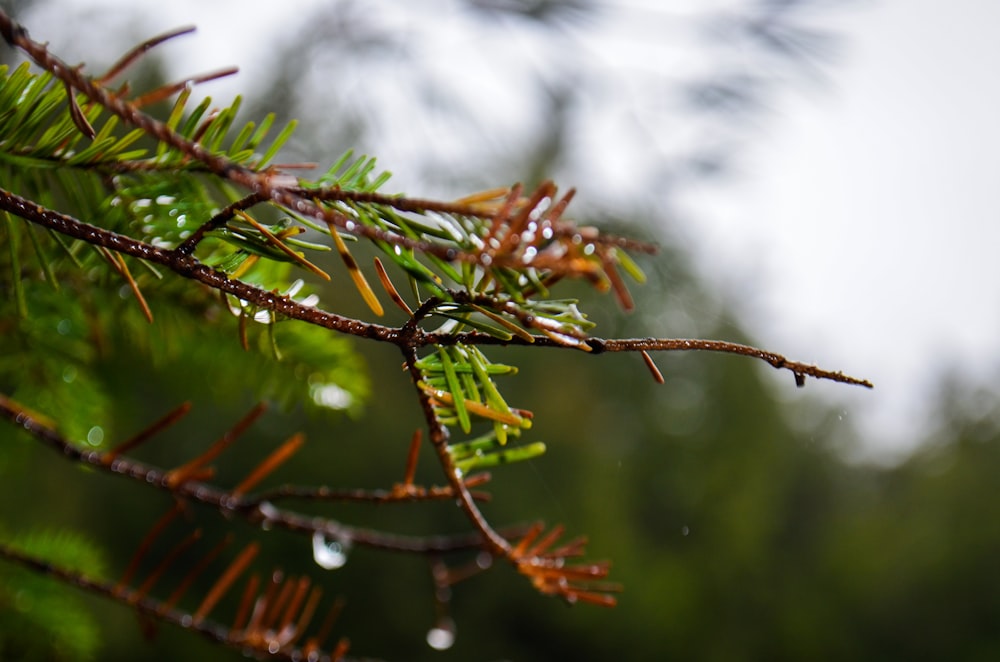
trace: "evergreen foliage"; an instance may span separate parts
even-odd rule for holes
[[[235,649],[296,659],[323,653],[336,660],[347,654],[347,638],[330,643],[328,625],[312,625],[322,592],[308,575],[254,574],[262,542],[253,536],[231,552],[192,523],[177,533],[174,519],[199,507],[267,530],[278,528],[311,538],[319,564],[335,568],[353,546],[429,556],[440,617],[435,630],[446,639],[452,618],[445,611],[452,586],[503,560],[542,594],[611,607],[621,586],[608,580],[609,562],[584,560],[585,539],[564,540],[562,526],[493,527],[480,508],[491,470],[541,456],[547,445],[522,439],[534,424],[533,413],[503,394],[504,382],[519,369],[486,356],[497,346],[642,353],[655,379],[664,381],[648,352],[706,349],[752,357],[792,372],[800,386],[807,376],[869,386],[866,382],[741,344],[707,339],[596,338],[578,299],[561,294],[574,280],[611,294],[625,311],[635,306],[625,281],[646,279],[632,256],[654,254],[652,245],[575,224],[564,215],[574,192],[562,194],[549,181],[528,192],[518,185],[480,192],[456,201],[427,200],[383,192],[390,178],[371,158],[347,153],[314,179],[296,176],[297,166],[274,163],[295,123],[275,132],[273,114],[257,122],[237,122],[240,100],[215,110],[209,98],[191,108],[191,85],[214,77],[199,77],[140,93],[112,82],[145,51],[182,31],[145,42],[99,77],[67,65],[0,11],[0,34],[35,63],[0,70],[0,224],[3,352],[0,358],[0,412],[33,439],[92,471],[128,477],[169,494],[172,506],[164,517],[143,522],[151,526],[116,584],[105,579],[103,565],[85,542],[61,535],[59,543],[7,541],[0,550],[7,560],[132,607],[145,623],[168,622]],[[357,413],[364,402],[394,414],[399,406],[376,395],[351,340],[368,340],[397,347],[422,419],[410,442],[402,480],[383,490],[286,485],[259,490],[261,481],[297,456],[304,436],[294,432],[254,464],[236,460],[240,473],[222,480],[213,464],[264,412],[256,405],[211,445],[201,439],[191,460],[171,453],[169,470],[136,459],[136,448],[172,428],[190,409],[183,404],[127,439],[108,373],[109,361],[132,362],[140,370],[183,363],[186,381],[205,380],[219,398],[252,392],[255,398],[318,414],[333,409]],[[471,535],[400,534],[350,525],[308,511],[323,501],[394,503],[457,501]],[[388,300],[405,316],[399,327],[326,311],[318,285],[331,277],[326,253],[335,253],[369,316],[382,317]],[[82,611],[66,603],[65,631],[45,639],[59,655],[92,656],[97,640]],[[445,485],[423,485],[415,475],[425,435],[444,476]],[[173,592],[156,583],[177,557],[190,559]],[[371,268],[358,263],[358,240],[378,254]],[[212,580],[187,591],[207,568]],[[241,598],[233,583],[251,573]],[[283,504],[293,498],[307,503],[300,511]],[[54,603],[33,613],[56,613]],[[161,114],[154,109],[176,96]]]

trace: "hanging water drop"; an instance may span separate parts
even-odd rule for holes
[[[262,530],[267,531],[271,530],[274,522],[281,518],[281,513],[273,504],[268,501],[263,501],[258,504],[257,508],[258,512],[255,516],[254,521],[258,521]]]
[[[426,638],[428,645],[436,650],[448,650],[454,643],[456,634],[454,621],[449,618],[442,618],[434,627],[428,631]]]
[[[337,569],[346,564],[348,553],[350,549],[350,543],[348,538],[336,537],[329,541],[321,531],[313,534],[312,543],[314,560],[321,568],[329,570]]]

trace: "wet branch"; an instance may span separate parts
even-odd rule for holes
[[[99,595],[134,610],[144,617],[165,623],[194,632],[217,644],[246,649],[254,647],[255,643],[247,631],[227,626],[213,620],[193,618],[190,612],[173,608],[167,602],[152,598],[140,591],[133,590],[115,583],[96,580],[81,573],[65,569],[0,542],[0,559],[15,564],[42,575],[47,576],[91,594]],[[347,662],[348,658],[315,652],[313,655],[299,648],[277,647],[272,651],[264,648],[270,659],[298,662],[307,659],[319,662]]]
[[[403,349],[456,344],[551,347],[567,347],[566,343],[544,336],[535,336],[529,341],[519,335],[505,340],[479,331],[458,334],[426,332],[417,326],[438,301],[428,299],[407,323],[399,329],[346,317],[301,304],[288,297],[233,279],[201,262],[181,249],[164,249],[84,222],[62,213],[47,209],[0,187],[0,208],[31,222],[106,249],[161,265],[180,275],[287,317],[358,337],[394,344]],[[762,360],[777,368],[791,371],[799,382],[805,376],[873,388],[870,381],[787,359],[780,354],[728,341],[696,339],[606,339],[590,337],[583,340],[593,353],[656,351],[708,351],[736,354]]]
[[[477,533],[450,536],[434,535],[419,537],[398,535],[346,525],[331,519],[307,515],[276,507],[262,496],[244,495],[197,480],[173,481],[172,472],[118,455],[113,457],[99,451],[83,449],[67,440],[41,420],[41,416],[0,394],[0,415],[21,428],[68,460],[93,467],[104,472],[124,477],[179,498],[212,507],[226,514],[241,516],[256,525],[266,528],[278,528],[309,535],[318,533],[332,538],[349,541],[354,545],[395,552],[434,554],[483,548],[483,538]],[[279,488],[276,493],[279,498],[297,496],[310,499],[308,491],[297,494]],[[415,501],[417,497],[384,499],[388,502]],[[443,488],[439,488],[433,498],[440,499]],[[318,488],[314,494],[321,494],[324,488]]]

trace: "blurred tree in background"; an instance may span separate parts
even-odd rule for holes
[[[458,636],[449,651],[433,651],[422,641],[438,617],[426,560],[355,550],[344,567],[322,578],[328,594],[347,598],[336,629],[351,635],[352,650],[389,659],[871,659],[994,659],[1000,652],[1000,592],[993,567],[1000,541],[991,495],[1000,462],[1000,404],[993,393],[969,390],[959,374],[944,380],[936,402],[940,424],[911,459],[894,468],[848,464],[837,451],[853,435],[833,405],[807,393],[791,400],[745,358],[690,354],[661,359],[666,384],[653,384],[636,356],[549,352],[542,362],[530,349],[507,349],[503,359],[522,366],[508,396],[544,412],[532,433],[549,444],[545,458],[505,468],[486,511],[493,522],[518,522],[530,514],[590,534],[590,556],[614,559],[614,578],[626,586],[616,609],[562,608],[515,581],[504,567],[456,586],[449,605]],[[696,336],[748,341],[721,296],[700,283],[670,228],[653,229],[670,211],[670,192],[696,178],[724,173],[738,154],[741,122],[758,117],[782,72],[809,75],[816,57],[835,48],[831,37],[814,29],[830,2],[744,1],[707,22],[712,41],[703,76],[644,78],[635,97],[607,70],[594,72],[573,30],[616,10],[613,3],[471,0],[456,5],[483,32],[467,35],[460,56],[451,41],[429,55],[432,22],[408,26],[373,15],[365,3],[340,2],[309,11],[272,51],[272,79],[240,81],[260,89],[246,103],[249,117],[271,111],[303,121],[287,159],[321,160],[352,148],[379,155],[409,190],[449,197],[507,180],[534,184],[548,176],[583,187],[576,214],[582,223],[650,236],[664,247],[635,294],[637,314],[628,319],[580,289],[603,336]],[[63,354],[47,357],[66,398],[49,402],[87,433],[96,411],[109,411],[107,437],[122,439],[185,399],[196,403],[183,425],[141,452],[147,461],[164,465],[201,451],[204,433],[220,434],[252,406],[270,375],[231,338],[199,338],[183,361],[161,358],[171,334],[169,316],[151,327],[109,325],[94,375],[66,375]],[[134,486],[53,460],[48,451],[3,426],[0,453],[1,536],[52,549],[93,572],[127,566],[136,544],[170,501],[136,498]],[[342,347],[344,368],[358,382],[352,408],[334,413],[300,405],[267,413],[239,444],[245,455],[228,459],[218,480],[238,479],[292,427],[310,439],[309,456],[293,458],[283,471],[305,484],[386,485],[385,458],[392,464],[421,418],[396,355],[351,342]],[[129,610],[39,579],[42,588],[7,596],[0,627],[2,641],[73,641],[80,657],[172,659],[204,655],[205,643],[188,633],[166,627],[149,647]],[[450,503],[432,506],[329,505],[323,514],[402,532],[463,531],[464,520]],[[319,573],[302,537],[272,531],[262,560],[291,574]],[[647,154],[629,161],[600,140],[588,110],[602,105],[620,114],[614,137],[647,145]],[[491,62],[514,61],[514,74],[498,72],[492,86],[473,87],[445,65],[465,55]],[[482,97],[535,119],[518,127],[480,118]],[[686,104],[693,128],[664,142],[657,117]],[[3,349],[0,392],[14,392],[17,372],[40,363]],[[341,283],[320,292],[333,309],[360,313],[355,293]],[[131,302],[97,299],[82,303],[128,321],[136,312]],[[553,45],[551,59],[532,60],[531,34]],[[723,45],[736,41],[745,60],[732,67]],[[0,587],[13,586],[18,569],[0,566]],[[4,298],[0,321],[10,318],[9,283],[0,279]],[[662,20],[664,11],[639,9],[638,22]],[[425,456],[420,479],[437,481]],[[148,64],[147,76],[164,76],[160,65]],[[384,415],[385,403],[401,403],[395,415]],[[378,375],[377,389],[355,375]],[[64,355],[85,350],[68,339]],[[5,657],[26,652],[0,644]],[[143,25],[137,36],[168,27]],[[32,613],[61,634],[46,632]],[[49,29],[21,16],[40,33]]]

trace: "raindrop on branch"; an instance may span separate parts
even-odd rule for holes
[[[426,638],[428,645],[436,650],[447,650],[452,646],[455,640],[456,632],[454,621],[449,618],[442,618],[433,628],[428,631]]]
[[[343,537],[335,537],[330,541],[321,531],[313,534],[312,543],[314,560],[321,568],[329,570],[337,569],[346,564],[348,553],[350,549],[350,541]]]

